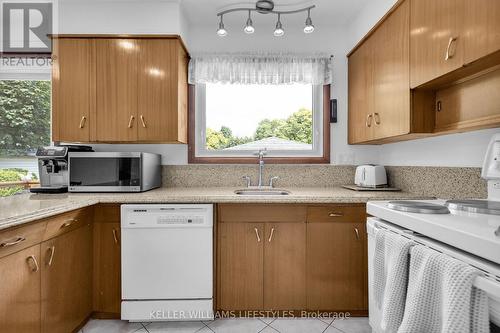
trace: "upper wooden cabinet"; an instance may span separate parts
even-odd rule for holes
[[[179,37],[171,36],[134,36],[126,37],[102,36],[56,36],[54,40],[54,56],[55,60],[53,98],[53,141],[82,142],[136,142],[187,143],[187,63],[189,57]]]
[[[461,67],[463,63],[464,44],[465,40],[461,29],[463,22],[463,13],[464,0],[411,0],[411,55],[410,59],[411,65],[411,87],[413,88],[439,77]]]
[[[55,39],[53,45],[52,88],[52,141],[87,142],[91,141],[90,132],[91,120],[94,116],[94,99],[95,63],[93,54],[94,50],[93,45],[94,41],[90,39],[77,39],[70,38],[66,39]]]

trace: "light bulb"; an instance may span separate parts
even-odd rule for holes
[[[248,14],[248,18],[246,22],[245,29],[244,27],[244,32],[248,34],[251,34],[255,32],[255,28],[253,27],[253,23],[251,17],[251,13],[249,10]]]
[[[315,29],[313,23],[312,25],[312,20],[310,16],[310,8],[308,11],[308,16],[306,20],[304,29],[304,33],[308,34],[313,32],[314,30]]]
[[[276,24],[276,27],[274,31],[274,36],[279,37],[283,36],[285,33],[280,20],[280,14],[278,14],[278,20]]]
[[[223,37],[227,35],[228,33],[224,26],[223,20],[221,14],[221,18],[219,23],[219,27],[217,31],[218,36]]]

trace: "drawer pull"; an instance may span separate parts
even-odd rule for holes
[[[452,44],[456,41],[458,37],[450,37],[447,47],[445,57],[445,61],[449,60],[449,59],[453,58],[455,52],[454,51],[452,55],[450,52]]]
[[[129,120],[128,127],[128,128],[132,128],[133,126],[133,122],[135,118],[132,114]]]
[[[140,117],[142,124],[143,128],[146,128],[147,127],[144,116],[142,114]]]
[[[381,121],[380,120],[380,114],[378,113],[374,113],[374,117],[375,123],[376,125],[380,125]]]
[[[30,255],[32,256],[27,257],[26,262],[27,260],[28,265],[31,266],[30,263],[31,262],[33,263],[33,267],[30,269],[34,272],[37,272],[39,269],[38,263],[35,257],[36,256]]]
[[[16,245],[26,240],[26,238],[21,236],[18,236],[15,240],[9,241],[4,242],[0,244],[1,249],[2,248]]]
[[[65,221],[60,227],[60,229],[64,229],[72,225],[73,223],[78,221],[78,219],[72,219]]]
[[[117,234],[117,230],[115,229],[112,230],[113,236],[113,237],[115,244],[119,244],[119,242]]]
[[[268,240],[268,242],[271,242],[274,234],[275,229],[274,226],[271,230],[270,236]]]
[[[86,117],[84,116],[82,116],[79,127],[81,129],[83,129],[85,126],[86,121]]]
[[[372,120],[373,116],[374,115],[371,114],[367,115],[367,117],[365,123],[366,127],[371,127],[372,123]]]
[[[256,228],[254,228],[255,234],[256,234],[257,242],[260,242],[261,240],[260,236],[259,235],[258,229]]]
[[[331,217],[341,217],[345,215],[342,213],[334,212],[330,212],[328,216]]]
[[[357,241],[358,240],[360,240],[360,236],[358,228],[354,228],[355,233]]]
[[[47,252],[50,251],[50,254],[46,263],[47,266],[51,266],[52,264],[53,259],[55,250],[55,246],[54,246],[47,248]]]

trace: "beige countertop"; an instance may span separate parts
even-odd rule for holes
[[[76,209],[100,203],[301,203],[305,204],[324,203],[362,203],[372,200],[413,199],[425,199],[427,198],[406,192],[357,192],[339,187],[323,188],[286,188],[291,194],[280,196],[246,196],[236,195],[234,191],[241,188],[211,187],[206,188],[180,187],[161,188],[141,193],[94,193],[78,194],[74,193],[68,194],[21,194],[0,199],[0,230],[30,222],[39,219],[48,217]]]

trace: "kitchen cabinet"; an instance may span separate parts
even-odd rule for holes
[[[411,0],[411,47],[410,64],[411,89],[423,84],[459,68],[463,66],[464,44],[464,35],[461,28],[464,18],[464,0]]]
[[[41,243],[42,259],[41,266],[41,331],[49,333],[64,333],[71,332],[87,319],[92,310],[92,229],[91,220],[84,226]]]
[[[93,45],[94,41],[90,39],[81,39],[69,38],[67,39],[55,39],[53,43],[52,88],[52,140],[57,141],[80,142],[87,142],[91,141],[90,132],[91,121],[93,117],[95,93],[94,79],[95,71],[95,63],[93,59]]]
[[[40,245],[39,244],[27,248],[13,254],[8,255],[0,259],[0,275],[2,279],[0,285],[0,332],[5,333],[15,332],[18,333],[31,333],[40,332],[40,324],[41,320],[40,311],[40,294],[41,290],[40,269]]]
[[[187,143],[187,105],[188,101],[187,66],[189,56],[178,36],[147,36],[133,35],[129,36],[97,35],[54,35],[55,55],[53,98],[53,135],[55,141],[74,142],[104,142]]]
[[[121,247],[120,222],[104,222],[96,220],[94,226],[94,311],[100,313],[100,317],[106,316],[109,317],[119,318],[121,309]]]
[[[364,211],[364,206],[326,206],[322,207],[310,207],[308,214],[307,229],[307,309],[319,311],[349,311],[361,313],[367,310],[367,243],[365,223],[366,215]]]
[[[95,41],[96,47],[96,87],[97,91],[95,128],[96,132],[96,141],[111,142],[132,142],[137,140],[138,84],[137,80],[138,62],[140,49],[137,41],[133,39],[99,39]]]
[[[218,308],[224,310],[258,310],[263,309],[264,284],[263,279],[264,260],[263,253],[265,239],[264,238],[264,223],[221,223],[218,227],[219,239],[219,262],[218,301],[217,299]]]
[[[264,309],[269,310],[297,310],[304,309],[306,304],[306,224],[301,222],[281,223],[265,223],[264,254]]]
[[[465,1],[465,12],[463,25],[464,33],[465,54],[464,57],[465,63],[470,63],[487,55],[491,54],[500,50],[500,2],[497,0],[476,0],[472,1]]]

